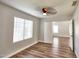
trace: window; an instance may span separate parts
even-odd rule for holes
[[[33,35],[32,31],[33,33],[33,22],[28,20],[25,20],[25,28],[24,35],[24,39],[32,38],[32,33]]]
[[[24,28],[23,30],[24,26],[24,20],[19,18],[16,18],[15,16],[14,21],[14,31],[13,42],[17,42],[23,40],[23,32]]]
[[[59,31],[58,23],[57,25],[54,21],[53,26],[53,33],[58,33],[59,32],[58,29]]]
[[[14,27],[13,40],[14,43],[19,41],[23,41],[21,40],[32,38],[33,28],[33,21],[29,20],[21,19],[23,18],[14,17]]]

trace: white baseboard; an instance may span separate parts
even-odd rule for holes
[[[33,45],[39,42],[35,42],[25,47],[18,50],[13,53],[9,54],[3,58],[8,58],[22,51],[27,48],[28,48]]]
[[[42,40],[38,40],[38,42],[45,42]]]
[[[53,42],[47,42],[40,40],[38,42],[49,43],[51,44]]]
[[[75,50],[76,57],[79,58],[79,56],[77,52]]]

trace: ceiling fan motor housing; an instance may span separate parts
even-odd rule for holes
[[[48,11],[48,9],[46,8],[44,8],[42,9],[43,13],[47,13]]]

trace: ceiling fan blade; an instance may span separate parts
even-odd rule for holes
[[[58,11],[52,12],[48,12],[50,11],[46,12],[49,14],[56,14],[57,12]]]
[[[42,7],[39,7],[39,6],[35,8],[36,10],[37,11],[42,13]]]
[[[51,11],[56,11],[56,9],[51,7],[48,7],[48,10]]]

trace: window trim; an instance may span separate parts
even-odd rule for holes
[[[15,43],[22,42],[20,41],[31,39],[33,38],[33,34],[34,30],[33,32],[34,27],[34,23],[33,20],[24,19],[19,17],[14,17],[14,21],[13,28],[13,38],[12,42]],[[14,39],[14,34],[15,36],[14,32],[15,22],[15,18],[19,18],[23,20],[24,20],[24,21],[23,25],[24,23],[23,30],[23,40],[19,40],[15,42]],[[25,34],[25,20],[32,21],[32,36],[30,38],[24,39]]]

